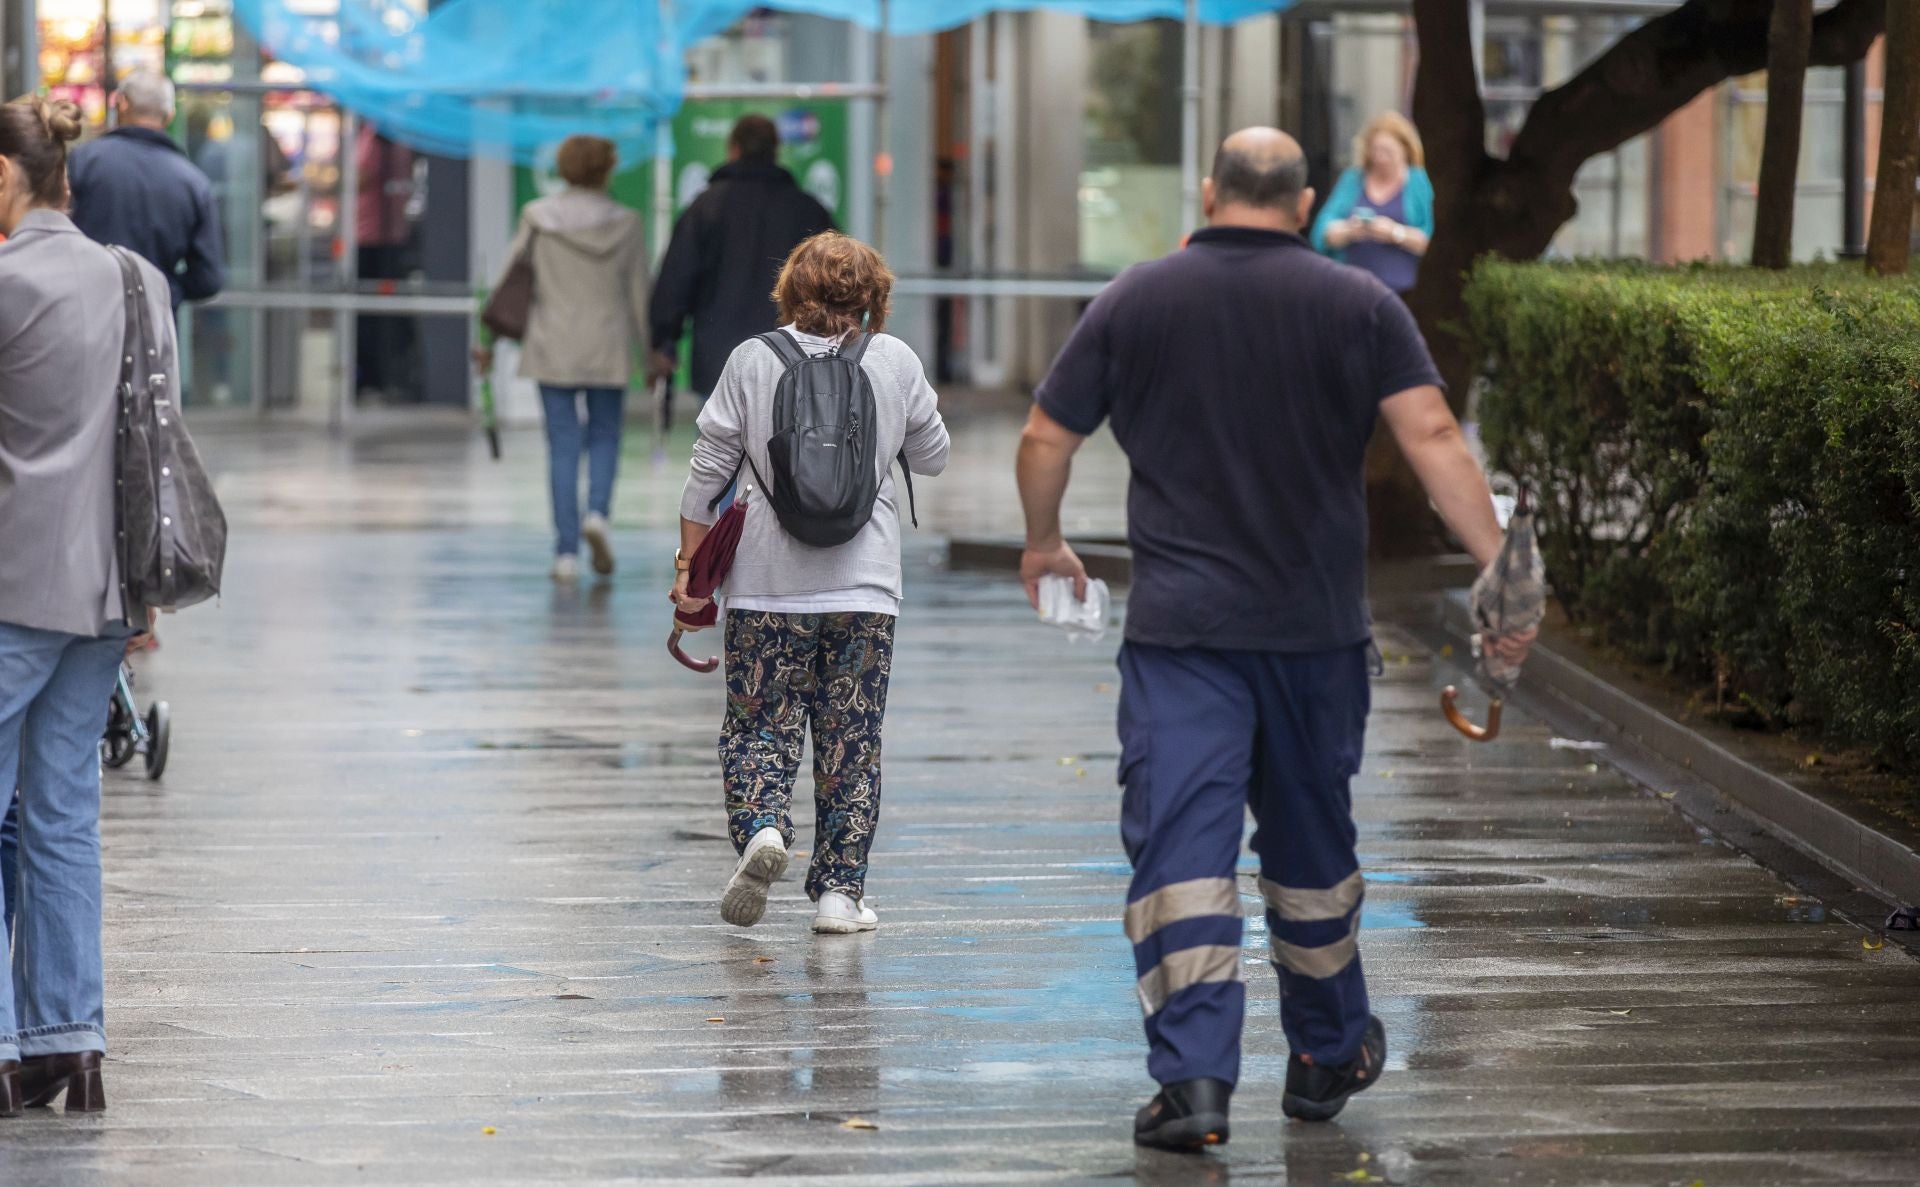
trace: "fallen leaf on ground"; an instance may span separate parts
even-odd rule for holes
[[[1099,683],[1094,686],[1095,694],[1105,694],[1111,692],[1113,686],[1109,683]]]
[[[875,1123],[862,1118],[855,1117],[848,1119],[842,1123],[841,1128],[852,1130],[875,1130],[879,1128]]]
[[[484,1136],[493,1136],[498,1132],[494,1126],[484,1126],[481,1131]]]
[[[1822,757],[1816,752],[1807,754],[1802,761],[1803,765],[1810,768],[1819,765]]]
[[[1335,1176],[1339,1180],[1348,1182],[1363,1183],[1383,1183],[1388,1181],[1373,1174],[1367,1169],[1363,1167]]]
[[[1658,797],[1664,800],[1673,800],[1677,793],[1673,791],[1662,791],[1657,793]]]
[[[715,1016],[705,1019],[709,1023],[724,1023],[725,1021],[724,1017],[720,1016]]]
[[[774,963],[774,958],[767,956],[759,956],[755,958],[754,963],[759,964],[765,964]]]
[[[1454,652],[1454,647],[1450,644],[1444,644],[1440,651],[1441,658],[1451,658]]]
[[[1885,941],[1883,937],[1875,936],[1864,936],[1862,939],[1862,948],[1868,951],[1877,951],[1883,949],[1885,945]]]
[[[1623,1017],[1631,1015],[1633,1009],[1629,1008],[1624,1010],[1609,1010],[1609,1013],[1614,1015]]]
[[[1075,773],[1077,778],[1085,778],[1087,773],[1086,768],[1077,768]]]

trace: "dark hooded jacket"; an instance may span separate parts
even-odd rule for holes
[[[770,295],[781,267],[796,246],[815,234],[835,228],[831,215],[818,201],[801,189],[787,170],[771,163],[732,162],[714,171],[709,186],[678,219],[653,292],[651,317],[654,349],[674,353],[690,318],[692,325],[692,386],[703,395],[712,391],[733,349],[748,338],[779,328],[777,309]]]

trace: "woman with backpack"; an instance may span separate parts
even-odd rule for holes
[[[705,604],[687,596],[687,562],[709,530],[726,492],[737,482],[747,507],[742,537],[724,588],[727,709],[719,745],[730,835],[740,859],[720,902],[724,921],[750,927],[763,916],[770,886],[785,873],[794,836],[789,804],[809,729],[814,742],[816,835],[805,890],[818,907],[812,930],[831,934],[874,930],[878,916],[862,901],[881,794],[881,736],[902,587],[900,507],[892,472],[898,462],[911,498],[911,474],[939,475],[951,445],[922,363],[905,343],[884,334],[893,277],[875,249],[831,231],[803,242],[788,258],[773,293],[784,328],[736,347],[698,420],[699,435],[682,501],[682,539],[672,600],[686,613]]]
[[[0,879],[0,897],[18,898],[11,977],[0,976],[0,1117],[65,1094],[68,1112],[104,1108],[100,1066],[104,1048],[99,744],[120,661],[135,630],[151,626],[149,615],[123,598],[116,542],[116,444],[127,287],[117,257],[82,234],[67,215],[66,147],[82,132],[81,113],[73,103],[34,98],[0,105],[0,338],[0,473],[10,476],[0,487],[0,780],[9,793],[19,784],[17,879]],[[175,346],[169,284],[156,267],[138,261],[160,367],[170,367]]]

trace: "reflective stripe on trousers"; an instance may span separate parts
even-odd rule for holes
[[[1167,885],[1129,904],[1125,918],[1127,936],[1138,947],[1170,926],[1189,920],[1232,917],[1236,931],[1242,914],[1236,884],[1231,877],[1197,878]],[[1240,980],[1240,944],[1205,944],[1159,952],[1158,962],[1139,976],[1137,988],[1143,1011],[1149,1016],[1159,1012],[1170,996],[1198,985]]]

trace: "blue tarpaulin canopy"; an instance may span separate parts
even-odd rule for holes
[[[422,18],[402,0],[339,0],[337,10],[322,13],[308,0],[235,0],[235,12],[273,58],[303,70],[307,86],[331,96],[385,134],[430,152],[452,156],[509,156],[524,163],[570,132],[604,134],[639,155],[652,151],[658,126],[678,109],[685,90],[684,53],[695,43],[725,30],[758,7],[813,14],[879,28],[882,0],[779,0],[771,5],[725,0],[451,0]],[[1185,0],[888,0],[884,9],[888,32],[919,35],[956,27],[994,11],[1065,10],[1112,22],[1184,17]],[[1199,20],[1228,23],[1291,5],[1292,0],[1198,0]]]

